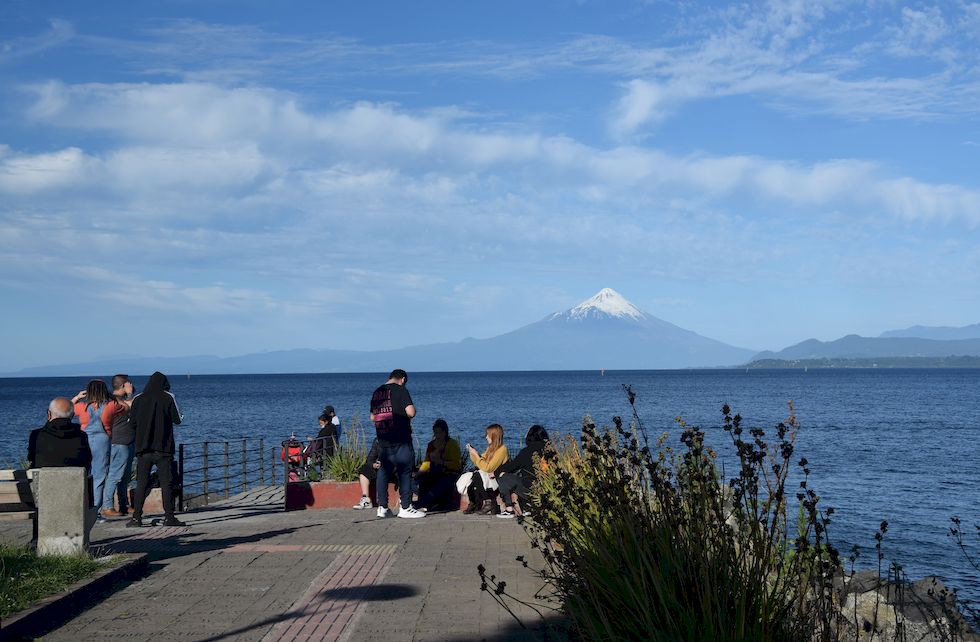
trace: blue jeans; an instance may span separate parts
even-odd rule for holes
[[[412,474],[415,462],[414,449],[412,443],[404,443],[385,446],[379,446],[379,460],[382,464],[378,470],[376,486],[378,507],[388,507],[388,484],[392,477],[397,478],[402,508],[407,508],[411,505],[412,491]]]
[[[111,459],[106,487],[106,490],[103,494],[103,509],[113,509],[113,494],[117,492],[119,499],[119,512],[126,512],[128,504],[128,490],[132,475],[132,468],[135,452],[135,443],[129,445],[111,444]]]
[[[102,508],[104,504],[103,493],[108,494],[110,506],[112,501],[110,492],[106,493],[106,484],[108,476],[110,461],[111,439],[99,425],[89,430],[85,430],[92,455],[91,471],[93,491],[93,507]]]

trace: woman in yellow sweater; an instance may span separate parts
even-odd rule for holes
[[[464,512],[471,513],[479,511],[483,514],[492,514],[496,506],[492,500],[491,491],[496,490],[497,486],[495,481],[488,476],[509,459],[509,455],[506,447],[503,443],[503,428],[498,424],[491,424],[485,431],[488,446],[482,455],[468,443],[467,450],[471,460],[478,469],[466,490],[470,504]]]

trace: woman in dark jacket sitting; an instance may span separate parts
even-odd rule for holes
[[[518,515],[527,513],[522,508],[522,503],[526,503],[529,496],[530,488],[536,476],[537,470],[534,460],[536,454],[540,456],[547,444],[549,437],[547,431],[542,426],[535,424],[529,428],[525,439],[526,445],[516,457],[499,466],[493,475],[497,482],[499,491],[499,499],[504,506],[498,517],[503,518],[515,518],[515,503],[513,497],[515,493],[519,500],[517,507]]]

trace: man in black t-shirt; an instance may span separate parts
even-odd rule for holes
[[[415,460],[411,428],[411,420],[416,413],[411,396],[405,386],[409,377],[403,369],[395,369],[390,375],[387,382],[373,392],[370,407],[370,420],[375,423],[380,465],[376,480],[377,491],[378,517],[388,517],[388,482],[393,477],[397,477],[401,502],[398,517],[407,518],[420,518],[426,515],[411,506],[412,483],[411,478]]]

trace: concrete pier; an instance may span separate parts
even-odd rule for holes
[[[481,588],[477,568],[480,563],[507,584],[507,591],[532,602],[542,583],[515,558],[522,554],[534,565],[540,557],[531,548],[522,527],[513,520],[445,513],[414,520],[376,519],[374,511],[330,510],[283,512],[281,487],[257,490],[225,502],[180,516],[188,527],[127,529],[121,519],[94,527],[91,546],[102,552],[147,552],[151,559],[151,571],[145,578],[127,585],[83,613],[45,633],[45,640],[383,640],[543,640],[542,619],[525,606],[515,611],[530,629],[524,629]],[[7,525],[0,525],[0,538],[7,542],[19,538]]]

